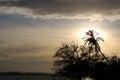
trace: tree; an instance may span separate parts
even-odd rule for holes
[[[100,46],[98,42],[101,40],[102,41],[104,41],[103,38],[99,37],[96,36],[100,34],[93,30],[88,30],[88,32],[86,32],[87,37],[85,37],[83,38],[85,42],[84,46],[85,45],[87,44],[88,48],[89,49],[87,53],[89,53],[89,57],[91,55],[94,55],[95,53],[95,57],[99,58],[97,57],[99,57],[99,53],[101,53],[104,58],[105,58],[108,63],[109,63],[108,59],[107,58],[102,52]],[[94,52],[93,53],[93,51],[94,51]],[[91,53],[92,53],[93,54],[91,54]]]
[[[89,56],[89,55],[90,54],[86,53],[88,49],[89,48],[83,45],[82,46],[74,43],[75,44],[70,44],[64,43],[56,52],[56,54],[54,56],[55,60],[54,63],[55,69],[54,67],[55,73],[55,74],[61,76],[66,77],[71,80],[81,80],[87,77],[90,77],[88,78],[99,80],[105,78],[105,76],[103,77],[101,77],[102,74],[106,75],[105,74],[101,72],[104,71],[105,73],[106,69],[103,68],[107,68],[107,64],[108,65],[105,60],[105,58],[100,58],[103,56],[99,55],[98,58],[94,58],[95,53],[93,56]],[[101,75],[99,75],[100,73]]]
[[[71,80],[81,80],[83,78],[88,77],[91,69],[89,68],[91,68],[89,64],[88,58],[88,54],[84,53],[86,49],[86,47],[82,46],[78,46],[80,45],[73,43],[74,44],[70,44],[64,43],[65,44],[61,44],[63,45],[57,50],[55,55],[54,56],[56,59],[54,63],[55,69],[55,73],[58,75],[64,76]]]
[[[120,71],[120,57],[115,56],[111,56],[109,59],[110,62],[109,67],[109,74],[111,75],[112,79],[113,80],[120,80],[120,73],[119,75]]]

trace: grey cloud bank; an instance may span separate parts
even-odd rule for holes
[[[62,18],[73,19],[88,19],[92,21],[93,20],[108,20],[112,21],[120,19],[120,4],[119,6],[120,1],[118,0],[7,0],[5,1],[1,0],[0,3],[0,12],[3,13],[3,12],[6,13],[18,14],[28,16],[44,18],[51,18],[58,19]]]

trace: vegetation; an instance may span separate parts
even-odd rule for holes
[[[88,30],[90,31],[86,32],[87,37],[83,38],[85,39],[85,43],[84,45],[80,45],[73,43],[69,44],[65,43],[58,49],[54,56],[55,59],[54,64],[55,68],[54,68],[56,76],[57,75],[59,75],[69,79],[70,80],[81,80],[86,78],[87,77],[88,77],[94,80],[120,80],[120,73],[119,75],[120,69],[120,58],[116,56],[106,57],[102,52],[99,45],[98,41],[101,40],[103,41],[103,39],[99,37],[96,38],[93,30]]]

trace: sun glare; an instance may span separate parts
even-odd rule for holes
[[[102,31],[102,30],[94,28],[85,28],[83,29],[79,32],[80,39],[81,38],[86,37],[86,32],[88,32],[88,30],[93,30],[97,32],[99,34],[97,35],[96,36],[96,37],[100,37],[104,39],[105,37],[105,32]]]

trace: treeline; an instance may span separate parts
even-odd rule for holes
[[[101,48],[99,44],[99,41],[104,41],[103,38],[96,36],[99,35],[96,31],[92,30],[88,30],[86,33],[86,37],[83,38],[85,43],[83,44],[85,45],[79,45],[75,43],[68,44],[66,43],[62,44],[62,45],[56,52],[54,56],[55,59],[54,64],[55,68],[54,68],[56,76],[57,75],[65,76],[64,77],[69,79],[70,80],[82,80],[88,77],[94,80],[120,80],[120,57],[116,56],[109,56],[109,57],[104,55],[104,54],[101,50]]]
[[[54,56],[55,59],[54,64],[55,68],[54,68],[56,76],[57,75],[64,76],[66,78],[70,80],[82,80],[86,78],[87,77],[88,77],[94,80],[120,80],[120,57],[116,56],[114,56],[104,57],[103,55],[99,54],[95,55],[92,49],[91,52],[92,53],[86,53],[87,50],[90,50],[90,48],[83,46],[82,46],[75,44],[63,44],[62,47],[59,48]]]
[[[50,76],[54,75],[51,73],[38,73],[26,72],[0,72],[0,75],[44,75],[49,76],[52,75]]]

